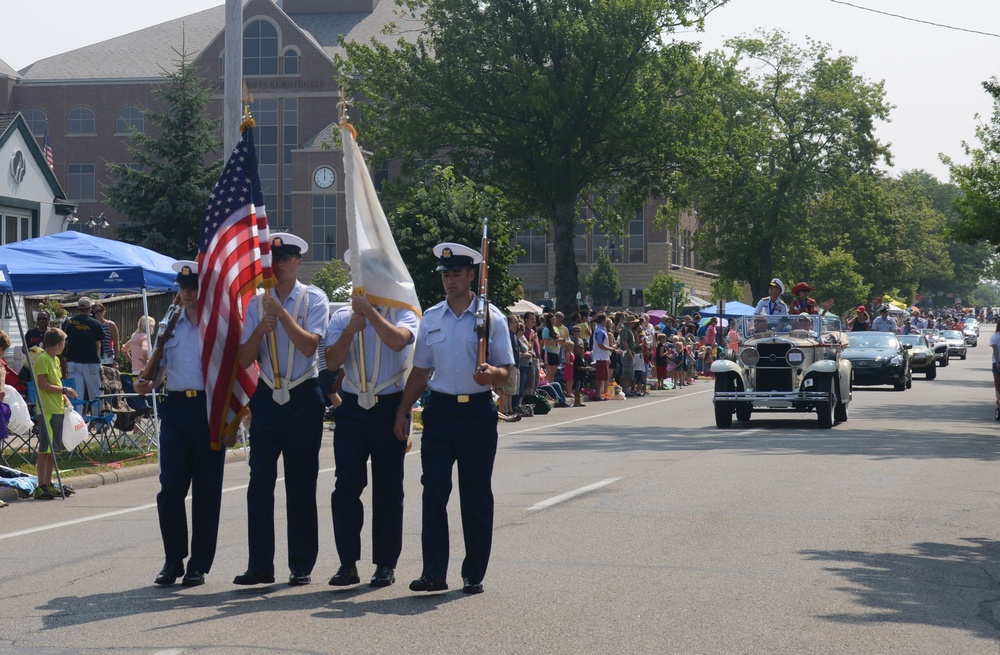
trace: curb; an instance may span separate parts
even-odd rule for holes
[[[106,485],[159,475],[159,464],[146,464],[135,466],[92,473],[76,476],[65,477],[65,482],[77,490],[85,488],[95,488]],[[20,496],[19,490],[12,487],[0,486],[0,500],[11,502],[30,499],[28,495]],[[227,451],[226,463],[241,461],[246,459],[245,451],[241,449],[231,449]]]

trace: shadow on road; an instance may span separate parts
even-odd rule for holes
[[[363,600],[365,594],[376,591],[365,585],[345,591],[321,590],[311,593],[280,593],[287,590],[284,584],[204,594],[177,586],[164,589],[154,587],[142,588],[131,591],[95,594],[87,596],[66,596],[54,598],[36,609],[47,613],[43,620],[45,630],[59,629],[127,616],[140,618],[144,615],[193,609],[205,609],[207,615],[186,622],[156,627],[151,630],[204,623],[257,612],[311,612],[312,617],[329,619],[354,618],[371,615],[413,616],[436,610],[440,605],[465,598],[460,588],[443,593]]]
[[[1000,569],[1000,542],[985,538],[967,538],[960,544],[923,542],[913,545],[910,553],[874,553],[866,551],[800,551],[808,560],[831,563],[824,570],[843,578],[845,583],[840,590],[854,597],[858,610],[851,613],[819,615],[823,620],[847,624],[862,624],[874,622],[930,625],[973,632],[987,639],[996,640],[1000,626],[1000,591],[996,577]]]
[[[614,452],[649,451],[665,452],[729,450],[758,454],[862,455],[877,459],[969,459],[983,461],[1000,461],[1000,431],[994,418],[994,406],[981,402],[955,402],[934,407],[933,422],[914,422],[913,404],[891,402],[894,396],[903,394],[889,391],[882,406],[852,412],[848,422],[827,430],[819,429],[814,414],[756,413],[750,422],[734,422],[732,429],[720,430],[715,427],[710,406],[706,407],[704,426],[695,428],[671,427],[669,416],[665,416],[661,426],[629,425],[624,418],[621,425],[610,426],[576,424],[551,428],[548,436],[540,439],[535,432],[530,440],[511,440],[506,447],[522,451],[601,450]]]

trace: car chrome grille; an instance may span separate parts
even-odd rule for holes
[[[786,358],[787,352],[792,348],[790,343],[758,343],[756,347],[760,355],[760,359],[756,367],[756,391],[793,391],[793,370],[788,364]]]

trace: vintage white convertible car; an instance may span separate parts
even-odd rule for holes
[[[852,397],[852,364],[841,354],[848,340],[838,318],[824,319],[817,315],[775,316],[756,315],[732,320],[741,340],[738,353],[728,350],[712,364],[711,370],[715,375],[714,411],[717,426],[724,429],[731,427],[734,413],[738,421],[749,421],[753,412],[816,412],[820,428],[831,428],[835,423],[848,421],[848,406]]]

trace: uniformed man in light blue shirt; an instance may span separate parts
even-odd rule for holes
[[[423,497],[422,528],[423,569],[421,577],[409,584],[412,591],[441,591],[448,588],[446,579],[449,555],[447,503],[452,489],[452,468],[457,461],[466,555],[462,565],[463,593],[481,594],[491,550],[494,507],[491,480],[497,445],[497,409],[492,397],[492,388],[505,386],[510,368],[515,361],[503,314],[491,304],[487,362],[478,365],[478,334],[476,328],[476,294],[471,290],[482,255],[474,250],[457,243],[443,243],[433,248],[447,299],[424,312],[414,347],[413,367],[396,416],[396,439],[405,440],[409,432],[410,409],[427,387],[432,391],[423,412],[424,428],[421,443]]]
[[[164,342],[159,369],[151,374],[151,380],[136,380],[135,389],[140,394],[148,393],[166,378],[167,396],[160,409],[161,425],[159,447],[161,489],[156,498],[159,523],[166,562],[154,581],[159,586],[170,586],[183,574],[183,586],[202,586],[214,560],[220,517],[225,451],[212,449],[201,356],[202,344],[199,334],[198,291],[198,263],[183,259],[174,264],[181,303],[172,335]],[[185,574],[184,560],[189,553],[185,500],[190,488],[192,493],[192,512],[190,556]],[[224,444],[233,445],[235,433]]]
[[[247,493],[248,515],[249,559],[247,571],[233,579],[239,585],[269,584],[274,582],[274,488],[277,476],[277,458],[283,456],[287,515],[289,585],[296,586],[309,584],[318,553],[318,525],[316,495],[325,404],[317,379],[317,348],[328,323],[329,313],[327,295],[317,287],[303,284],[297,280],[297,273],[308,247],[304,240],[289,233],[273,233],[269,237],[276,286],[267,293],[254,297],[247,305],[242,338],[238,355],[239,365],[245,368],[257,361],[260,366],[260,381],[248,405],[252,414],[250,429],[250,480]],[[276,372],[271,362],[275,357],[278,363]]]
[[[369,584],[373,587],[387,587],[395,582],[394,572],[402,547],[403,519],[403,478],[406,441],[396,440],[393,423],[402,397],[404,378],[419,322],[418,316],[412,309],[373,306],[366,295],[354,295],[351,306],[338,309],[332,316],[324,340],[326,344],[325,361],[330,371],[343,366],[344,374],[341,390],[342,404],[335,409],[334,448],[337,479],[330,503],[340,567],[328,584],[340,587],[360,583],[356,564],[361,555],[361,533],[364,521],[364,508],[360,497],[367,484],[367,469],[370,456],[372,476],[372,558],[376,568]],[[350,251],[346,251],[345,260],[350,267]]]

